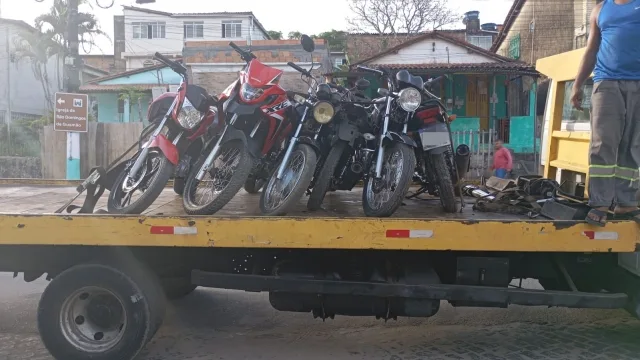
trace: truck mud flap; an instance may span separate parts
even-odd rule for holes
[[[628,301],[628,295],[621,293],[596,293],[536,290],[497,287],[443,284],[413,285],[387,283],[357,282],[322,280],[294,279],[272,276],[242,275],[192,270],[192,283],[199,286],[256,292],[277,291],[295,293],[388,297],[478,302],[500,304],[511,304],[531,306],[555,306],[560,307],[613,309],[626,307]]]

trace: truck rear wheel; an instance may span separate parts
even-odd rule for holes
[[[71,267],[54,278],[46,288],[40,300],[37,317],[39,333],[45,346],[56,359],[73,360],[88,359],[101,360],[113,359],[126,360],[133,359],[153,336],[161,325],[164,314],[164,300],[159,283],[152,273],[140,266],[117,266],[100,263],[90,263]]]

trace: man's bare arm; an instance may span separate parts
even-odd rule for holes
[[[601,41],[601,37],[600,30],[598,26],[598,17],[603,3],[599,3],[593,10],[590,17],[590,33],[588,39],[585,53],[581,62],[577,76],[575,80],[574,87],[581,88],[594,70],[596,62],[597,56]]]

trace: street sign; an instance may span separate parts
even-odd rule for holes
[[[55,95],[55,104],[54,131],[77,132],[87,132],[88,124],[88,95],[84,94],[78,94],[57,92]]]

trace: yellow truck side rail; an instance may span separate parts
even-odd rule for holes
[[[635,252],[639,242],[637,224],[630,222],[611,222],[601,229],[596,229],[581,222],[567,221],[483,221],[403,219],[343,218],[279,218],[143,217],[96,215],[1,215],[0,220],[0,245],[56,245],[185,247],[339,249],[478,251],[567,252]]]

